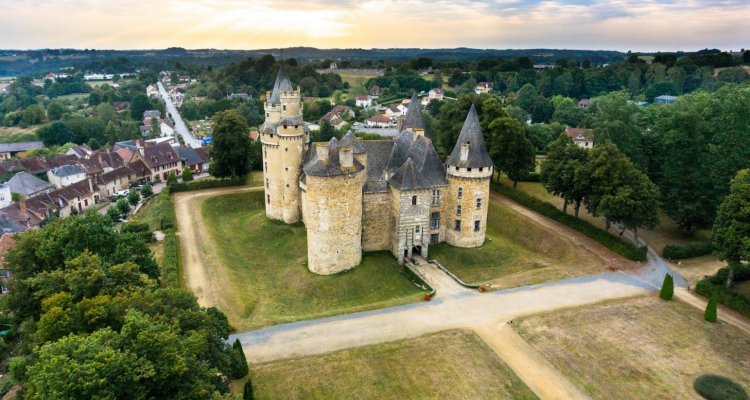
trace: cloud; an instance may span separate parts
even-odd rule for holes
[[[106,2],[87,0],[4,0],[3,23],[0,27],[0,48],[76,47],[117,48],[162,48],[168,46],[230,48],[257,48],[300,45],[322,47],[448,47],[519,48],[537,47],[651,50],[692,50],[707,47],[738,49],[750,42],[750,25],[744,21],[750,13],[750,2],[743,0],[700,1],[696,0],[454,0],[196,0],[161,0],[156,8],[151,0],[125,0]]]

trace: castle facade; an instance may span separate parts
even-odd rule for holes
[[[401,125],[400,134],[391,140],[361,140],[349,132],[340,141],[334,138],[327,142],[310,143],[309,133],[303,120],[300,88],[294,89],[283,67],[279,71],[273,90],[267,93],[265,107],[265,121],[261,129],[266,213],[268,218],[291,223],[303,221],[307,229],[308,269],[317,274],[332,274],[356,267],[361,261],[363,251],[389,250],[400,263],[416,254],[427,258],[429,245],[444,242],[457,247],[477,247],[484,244],[493,164],[486,149],[475,108],[469,111],[455,147],[445,163],[440,158],[425,127],[418,100],[413,97]]]

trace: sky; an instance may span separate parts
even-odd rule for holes
[[[750,0],[550,0],[546,1],[516,0],[475,1],[467,0],[112,0],[3,0],[0,15],[0,49],[62,48],[133,49],[155,49],[176,46],[188,48],[257,49],[276,47],[307,46],[322,48],[383,48],[406,47],[444,48],[463,47],[504,49],[519,48],[595,49],[631,51],[669,51],[714,48],[733,50],[750,47]]]

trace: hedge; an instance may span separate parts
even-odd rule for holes
[[[702,241],[698,242],[693,242],[685,244],[674,244],[666,245],[663,250],[662,255],[666,258],[674,260],[687,259],[701,256],[709,254],[713,251],[713,247],[711,243],[707,241]]]
[[[629,259],[637,261],[642,261],[646,260],[647,254],[647,247],[638,247],[610,234],[603,230],[587,222],[574,217],[563,212],[553,205],[547,202],[540,200],[521,191],[508,188],[498,183],[493,182],[491,185],[493,190],[532,210],[556,221],[562,223],[591,238],[613,251]]]
[[[726,288],[725,284],[729,273],[729,268],[726,267],[719,270],[715,275],[699,280],[696,285],[695,292],[709,298],[715,293],[719,303],[750,318],[750,301],[745,297]],[[750,280],[750,266],[746,265],[736,265],[734,268],[734,282],[740,282]]]
[[[160,229],[162,230],[173,229],[175,226],[175,220],[173,203],[166,190],[160,195],[163,196],[158,206],[157,213],[160,224]]]
[[[165,234],[163,242],[164,246],[164,250],[161,275],[162,284],[167,287],[171,287],[175,288],[180,287],[180,255],[179,240],[176,235],[174,229],[169,229],[163,232]]]
[[[173,193],[180,192],[207,189],[224,187],[241,186],[245,185],[247,181],[247,177],[245,175],[222,179],[206,179],[181,183],[176,183],[168,186],[169,193]]]
[[[151,231],[148,223],[142,223],[128,222],[123,225],[121,229],[121,233],[131,233],[140,237],[147,243],[154,241],[154,237]]]
[[[748,396],[744,389],[738,384],[726,377],[710,374],[706,374],[698,377],[694,382],[693,388],[703,397],[708,400],[749,400]]]

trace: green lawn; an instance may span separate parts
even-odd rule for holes
[[[252,367],[251,372],[256,398],[263,399],[497,399],[520,400],[537,398],[512,371],[484,342],[471,332],[455,330],[442,332],[406,340],[341,351],[326,355],[271,363]]]
[[[148,202],[139,209],[138,213],[132,215],[129,219],[130,222],[144,223],[148,223],[151,230],[157,230],[161,229],[161,216],[163,212],[171,213],[168,197],[160,194],[148,200]]]
[[[577,246],[569,240],[520,215],[495,201],[490,201],[485,245],[478,248],[457,248],[446,244],[430,245],[430,258],[434,258],[465,281],[472,283],[491,283],[493,288],[503,288],[537,283],[545,281],[600,272],[604,270],[603,262],[595,255]]]
[[[558,311],[513,321],[513,325],[524,338],[575,384],[595,399],[621,400],[640,399],[701,399],[693,389],[693,382],[700,375],[710,373],[727,376],[750,391],[750,337],[735,327],[722,322],[712,324],[703,320],[703,312],[679,301],[664,301],[654,295],[608,302],[596,305]]]
[[[393,257],[387,252],[368,253],[364,255],[362,263],[353,270],[330,276],[322,276],[311,273],[306,266],[306,230],[302,224],[289,225],[267,219],[265,215],[262,192],[246,192],[213,197],[204,200],[200,208],[210,240],[211,258],[215,255],[233,285],[225,288],[227,301],[232,304],[225,311],[236,328],[249,329],[279,323],[385,307],[419,301],[424,293],[412,284],[400,271]]]

